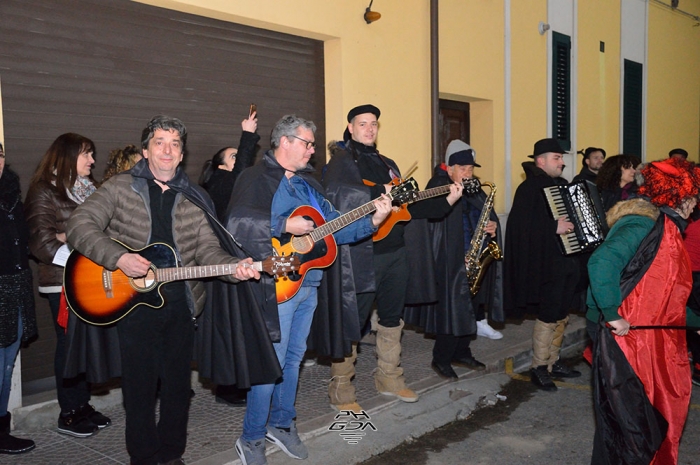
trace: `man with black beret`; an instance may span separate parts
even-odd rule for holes
[[[375,386],[381,394],[392,396],[406,402],[416,402],[419,396],[406,385],[400,361],[404,306],[409,288],[409,274],[408,253],[404,233],[404,223],[396,223],[386,237],[376,242],[369,238],[351,245],[342,247],[334,266],[343,268],[343,281],[354,283],[355,295],[343,293],[344,302],[355,299],[357,311],[356,315],[344,315],[341,353],[335,355],[331,370],[332,379],[329,388],[330,404],[339,410],[361,411],[351,380],[354,376],[357,344],[361,337],[361,330],[369,319],[372,306],[376,301],[379,320],[377,327],[376,350],[378,365],[375,375]],[[344,141],[329,144],[331,154],[323,180],[329,200],[341,211],[349,211],[389,192],[401,179],[399,168],[393,160],[379,153],[376,144],[380,111],[375,105],[367,104],[355,107],[348,112]],[[409,210],[413,218],[425,218],[444,215],[461,196],[461,187],[454,186],[447,197],[436,197],[409,205]]]
[[[533,359],[530,372],[533,384],[546,391],[558,390],[551,378],[567,378],[580,376],[580,372],[571,369],[559,362],[559,354],[569,313],[579,277],[579,266],[576,256],[564,256],[560,250],[557,236],[572,233],[574,226],[566,217],[552,219],[542,191],[546,187],[568,184],[561,176],[564,167],[563,150],[557,140],[548,138],[535,143],[531,161],[522,162],[526,178],[516,191],[506,227],[504,267],[504,310],[507,316],[520,319],[525,314],[537,315],[533,332]]]

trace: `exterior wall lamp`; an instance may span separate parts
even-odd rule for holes
[[[363,17],[367,24],[370,24],[380,19],[381,18],[381,14],[380,13],[371,11],[371,7],[373,2],[373,0],[371,0],[369,5],[366,9]]]

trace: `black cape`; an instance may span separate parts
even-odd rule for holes
[[[201,325],[207,328],[198,347],[208,354],[206,365],[200,367],[199,371],[219,384],[237,384],[239,388],[247,387],[246,380],[241,378],[238,365],[230,357],[242,348],[247,355],[249,365],[265,353],[264,360],[271,356],[275,357],[274,362],[257,368],[263,378],[250,379],[250,384],[257,384],[271,378],[272,382],[282,374],[271,342],[281,340],[274,279],[262,273],[260,282],[247,282],[246,286],[228,286],[224,283],[213,282],[210,319],[204,320]],[[286,171],[277,162],[271,152],[266,152],[259,163],[244,171],[237,181],[232,193],[230,203],[224,219],[227,228],[240,242],[245,256],[251,256],[258,261],[273,254],[270,231],[272,199]],[[335,312],[342,307],[341,294],[327,291],[329,271],[326,271],[318,290],[318,303],[314,318],[338,330],[343,330],[336,322]],[[256,312],[241,313],[241,317],[254,319],[256,326],[255,332],[242,333],[240,322],[232,316],[228,309],[239,305],[239,299],[256,308]],[[311,167],[296,173],[319,192],[324,193],[323,188],[313,176]],[[324,355],[330,350],[328,345],[320,344],[314,348]],[[329,294],[338,296],[333,300],[329,298]]]
[[[242,390],[253,384],[274,382],[281,374],[277,358],[271,343],[267,340],[257,338],[258,334],[264,333],[265,327],[257,302],[252,295],[253,283],[247,281],[236,284],[227,283],[219,280],[211,280],[206,283],[207,301],[198,321],[198,329],[195,334],[195,357],[200,375],[209,378],[219,384],[237,384]],[[241,249],[235,239],[222,225],[217,218],[212,200],[203,188],[190,182],[183,170],[178,167],[178,174],[166,185],[181,194],[205,212],[209,223],[224,249],[233,256],[244,258],[250,255]],[[231,332],[226,334],[224,327],[212,327],[211,323],[215,320],[212,315],[215,311],[219,315],[225,311],[227,321],[235,323]],[[228,368],[226,382],[214,376],[211,368],[220,362]],[[218,339],[228,350],[224,352],[208,351],[216,347],[211,344],[214,333],[225,340]],[[215,289],[226,289],[223,293],[216,294]],[[144,177],[153,176],[148,169]],[[221,362],[221,357],[226,357],[225,361]]]
[[[542,284],[547,282],[556,287],[560,276],[564,279],[566,275],[579,272],[577,258],[564,256],[560,250],[559,241],[556,231],[558,222],[551,217],[542,189],[545,187],[568,184],[564,178],[553,178],[535,166],[534,162],[524,162],[522,165],[526,175],[525,181],[517,188],[507,223],[504,256],[504,310],[507,317],[520,318],[526,313],[535,314],[541,301]]]
[[[446,216],[441,219],[428,219],[428,228],[431,240],[428,250],[433,258],[432,271],[435,278],[435,286],[437,290],[437,302],[420,305],[407,305],[404,314],[405,321],[409,324],[423,328],[428,334],[451,334],[457,336],[470,335],[476,333],[475,305],[485,304],[495,320],[503,321],[502,303],[501,262],[492,262],[479,293],[472,299],[468,283],[464,261],[464,249],[463,200],[481,210],[487,195],[482,191],[477,195],[467,196],[455,204]],[[452,182],[444,169],[438,166],[426,188],[448,185]],[[498,218],[492,210],[490,218],[498,223]],[[497,230],[500,238],[500,225]]]
[[[353,244],[339,246],[338,258],[329,269],[329,279],[340,279],[341,285],[328,286],[342,297],[342,311],[335,313],[337,317],[335,329],[320,321],[318,311],[315,317],[309,340],[311,349],[320,344],[341,350],[332,354],[334,358],[341,358],[351,353],[351,343],[360,340],[362,336],[357,307],[356,293],[374,292],[376,287],[373,264],[374,248],[373,241],[370,237]],[[363,181],[357,161],[357,154],[353,154],[342,142],[333,143],[329,144],[331,158],[325,168],[323,179],[328,198],[340,212],[347,212],[372,200],[370,189]],[[404,241],[409,244],[408,257],[410,272],[406,303],[436,302],[437,298],[431,262],[431,255],[423,251],[430,250],[430,240],[425,219],[413,219],[404,226]],[[390,158],[379,155],[395,173],[400,173],[397,165]],[[414,218],[426,216],[422,210],[414,215],[415,210],[409,209]],[[447,210],[447,202],[443,201],[446,207],[433,209],[439,213]],[[428,276],[419,270],[428,270]]]

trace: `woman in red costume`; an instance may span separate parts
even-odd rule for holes
[[[660,427],[659,447],[643,454],[620,434],[615,441],[610,440],[609,423],[601,427],[600,418],[613,411],[628,414],[639,409],[629,407],[637,400],[613,391],[605,400],[613,406],[601,406],[601,399],[596,395],[598,423],[593,459],[595,463],[651,463],[655,465],[677,464],[678,447],[689,408],[691,388],[685,333],[684,329],[662,329],[657,327],[670,326],[681,327],[696,326],[695,314],[686,315],[686,304],[692,285],[691,265],[682,238],[685,221],[695,206],[700,188],[700,168],[684,160],[668,159],[646,165],[642,170],[638,198],[617,203],[608,213],[607,220],[611,229],[605,241],[593,254],[588,264],[590,280],[587,302],[588,330],[595,342],[599,335],[596,331],[601,316],[611,329],[616,343],[641,383],[649,403],[661,414],[668,424],[665,437]],[[615,374],[615,370],[595,372],[603,385],[614,386],[615,380],[604,378]],[[629,417],[619,418],[619,424],[629,423]],[[656,327],[652,329],[634,329],[641,326]],[[630,403],[624,406],[613,405],[617,403]]]

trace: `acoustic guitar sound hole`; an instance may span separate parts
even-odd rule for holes
[[[139,292],[148,292],[154,288],[157,283],[155,273],[155,269],[152,267],[145,276],[137,278],[131,278],[132,287]]]

